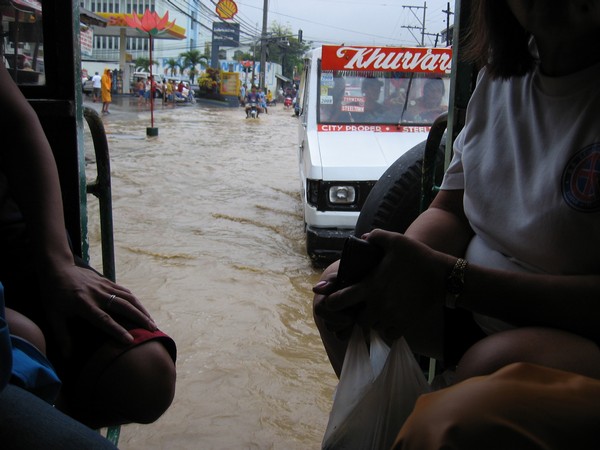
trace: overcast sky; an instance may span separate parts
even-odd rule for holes
[[[447,15],[444,11],[450,3],[450,10],[454,12],[454,1],[440,0],[429,0],[423,1],[407,0],[269,0],[267,21],[270,27],[274,21],[296,33],[302,28],[304,40],[332,44],[369,44],[415,46],[420,44],[423,38],[425,46],[434,46],[436,39],[436,35],[447,27]],[[235,0],[238,7],[238,13],[235,18],[241,25],[241,40],[247,39],[247,33],[255,32],[259,34],[262,27],[264,0]],[[422,36],[423,13],[425,12],[425,37]],[[454,20],[454,16],[450,14],[450,25]]]

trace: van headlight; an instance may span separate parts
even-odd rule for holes
[[[306,201],[310,205],[314,207],[319,211],[360,211],[369,193],[377,181],[327,181],[307,179]]]
[[[356,200],[356,190],[354,186],[342,185],[334,185],[329,188],[329,202],[332,204],[337,204],[346,205],[354,203]]]

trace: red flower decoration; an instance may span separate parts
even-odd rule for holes
[[[168,21],[168,12],[161,18],[156,12],[146,9],[141,19],[139,14],[133,14],[124,16],[128,26],[150,34],[152,36],[156,36],[164,33],[170,29],[175,25],[175,21],[171,22]]]

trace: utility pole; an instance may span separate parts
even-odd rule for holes
[[[265,85],[266,54],[267,48],[267,28],[268,6],[268,0],[264,0],[263,9],[263,20],[261,36],[261,49],[260,62],[259,83],[259,87],[264,89]]]
[[[453,45],[452,44],[452,36],[450,33],[450,16],[454,14],[454,13],[450,8],[450,2],[447,3],[447,8],[446,10],[442,10],[442,12],[446,14],[446,44],[449,46]]]
[[[416,41],[418,46],[425,47],[425,36],[435,36],[435,34],[425,32],[426,16],[426,11],[427,9],[426,2],[424,2],[424,6],[409,6],[403,5],[403,8],[408,8],[420,24],[420,27],[412,26],[404,26],[401,28],[407,28]],[[421,39],[419,40],[413,33],[413,29],[420,30]],[[413,10],[419,10],[421,9],[423,10],[422,19],[419,18]]]

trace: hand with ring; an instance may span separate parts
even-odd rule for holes
[[[119,323],[120,318],[140,327],[153,331],[158,328],[148,312],[134,294],[127,289],[102,276],[92,269],[77,266],[74,264],[53,273],[51,278],[45,278],[45,291],[49,294],[45,304],[55,334],[63,346],[66,354],[70,351],[71,344],[66,332],[65,318],[75,316],[80,317],[125,344],[131,342],[133,338],[126,328]]]

